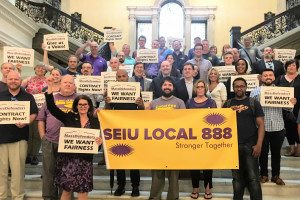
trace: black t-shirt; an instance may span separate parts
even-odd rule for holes
[[[114,110],[138,110],[138,108],[137,104],[133,103],[111,103],[110,106],[111,109]]]
[[[8,90],[7,84],[1,81],[0,82],[0,93],[1,93]]]
[[[263,117],[264,113],[261,106],[259,102],[255,101],[254,105],[255,109],[255,116],[254,118],[253,113],[251,109],[249,101],[249,97],[246,98],[242,100],[236,100],[234,97],[231,101],[230,107],[231,106],[239,106],[239,109],[236,111],[237,115],[237,122],[238,138],[238,142],[241,143],[255,143],[256,145],[257,139],[257,129],[255,121],[255,118],[259,117]],[[223,108],[227,108],[227,103],[223,104]]]
[[[12,143],[17,142],[23,140],[28,140],[29,129],[29,125],[22,128],[18,128],[16,125],[12,124],[0,124],[0,144]],[[19,93],[15,96],[14,97],[19,101],[30,101],[30,114],[38,113],[38,109],[35,101],[33,96],[22,89],[21,89]],[[8,90],[1,93],[0,94],[0,101],[10,101],[13,96]]]

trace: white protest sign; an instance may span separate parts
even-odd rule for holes
[[[138,49],[137,52],[137,57],[139,57],[141,62],[146,63],[158,63],[158,49]]]
[[[133,71],[134,65],[126,65],[124,66],[119,66],[119,69],[123,69],[123,70],[127,71],[129,77],[132,77],[133,73]]]
[[[44,35],[44,40],[43,42],[46,46],[46,50],[51,51],[65,50],[69,50],[68,34],[66,33],[61,33],[57,34],[48,34]]]
[[[21,123],[30,123],[30,101],[1,101],[0,108],[0,124],[15,124],[20,122]]]
[[[259,86],[258,74],[252,74],[250,75],[241,75],[231,76],[231,90],[229,91],[233,92],[233,88],[232,86],[233,82],[235,79],[240,77],[245,79],[247,83],[247,90],[245,91],[251,91],[257,87]]]
[[[104,42],[111,42],[122,41],[123,39],[123,31],[121,30],[108,30],[104,32]]]
[[[138,82],[109,82],[108,85],[107,91],[107,95],[111,98],[111,102],[114,103],[135,103],[136,100],[139,96],[140,98],[140,83]]]
[[[34,65],[34,50],[32,49],[22,48],[14,47],[4,46],[3,51],[3,62],[8,62],[12,64],[16,64],[21,63],[23,67],[24,66],[29,66],[33,67]]]
[[[104,90],[104,77],[102,76],[86,76],[82,75],[76,77],[76,83],[77,93],[96,94],[103,94]]]
[[[45,95],[43,94],[34,94],[33,96],[35,100],[37,106],[39,110],[40,110],[45,101]]]
[[[272,107],[282,107],[293,108],[294,106],[290,101],[291,98],[294,98],[294,88],[292,87],[270,87],[262,86],[261,89],[261,95],[260,100],[261,106]]]
[[[219,74],[219,82],[225,82],[229,79],[228,78],[235,75],[235,66],[213,66],[214,69],[218,70]]]
[[[296,50],[294,49],[277,49],[273,50],[275,51],[275,60],[278,60],[284,63],[288,60],[294,59],[296,54]]]
[[[103,76],[104,80],[104,88],[107,89],[107,84],[110,82],[116,82],[116,71],[106,71],[108,72],[103,72],[102,71],[101,76]]]
[[[146,103],[147,103],[151,102],[153,99],[153,92],[149,91],[143,91],[141,92],[144,105]]]
[[[58,148],[58,152],[69,153],[84,153],[97,154],[98,152],[98,145],[95,140],[96,137],[99,137],[100,133],[100,130],[96,129],[80,128],[75,128],[61,127],[60,130],[59,144]]]

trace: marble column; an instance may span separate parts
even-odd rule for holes
[[[214,43],[214,36],[215,34],[214,35],[215,28],[214,30],[215,22],[214,20],[215,18],[214,14],[209,14],[207,17],[207,38],[209,41],[210,45],[213,45]]]
[[[134,14],[129,14],[129,42],[130,48],[132,52],[137,48],[136,45],[136,18]]]
[[[186,51],[183,53],[187,54],[189,49],[191,49],[191,15],[188,13],[190,13],[189,10],[186,10],[185,15],[185,32],[184,30],[185,39]]]
[[[148,41],[152,43],[153,40],[158,39],[158,14],[153,14],[152,17],[152,41]]]

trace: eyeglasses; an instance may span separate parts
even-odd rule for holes
[[[202,51],[204,49],[195,49],[195,51]]]
[[[195,88],[200,89],[204,89],[206,87],[202,86],[198,86]]]
[[[123,57],[124,59],[125,55],[117,55],[117,57]]]
[[[243,89],[247,87],[244,85],[240,85],[242,86],[234,86],[234,88],[239,89]]]
[[[83,104],[79,103],[78,106],[83,107],[87,107],[89,105],[87,104]]]
[[[15,97],[11,97],[11,101],[17,101],[19,100]]]
[[[90,67],[82,67],[82,69],[93,69]]]

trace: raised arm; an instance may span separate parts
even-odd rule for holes
[[[82,53],[87,46],[90,46],[91,43],[89,41],[87,42],[76,51],[75,56],[79,58],[80,59],[84,58],[83,57],[83,54]]]

